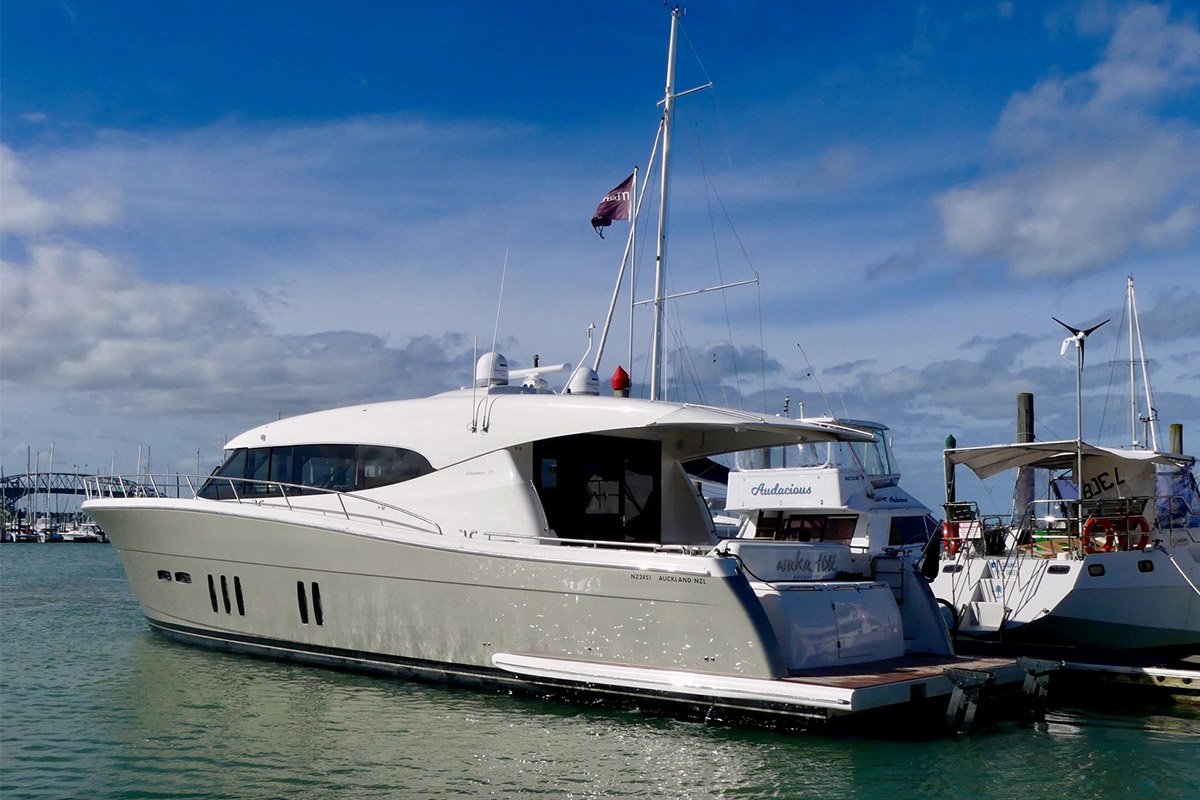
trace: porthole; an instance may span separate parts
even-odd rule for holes
[[[1099,577],[1105,575],[1105,566],[1102,564],[1090,564],[1088,567],[1088,574],[1093,577]]]
[[[1068,574],[1070,571],[1070,566],[1063,564],[1055,564],[1048,567],[1048,574]]]
[[[1146,573],[1154,571],[1154,565],[1153,561],[1146,559],[1139,560],[1137,565],[1139,572]]]
[[[190,584],[192,581],[190,573],[182,572],[175,572],[174,577],[176,582],[186,584]]]
[[[947,564],[942,567],[942,572],[951,574],[960,572],[963,567],[959,564]]]
[[[171,573],[166,570],[157,570],[157,578],[161,581],[171,582],[172,578]]]

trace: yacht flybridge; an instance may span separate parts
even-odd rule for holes
[[[736,469],[729,472],[726,510],[743,513],[746,521],[738,535],[747,538],[843,543],[856,552],[883,553],[890,549],[904,553],[919,563],[923,549],[938,527],[928,508],[899,486],[900,476],[890,445],[887,425],[867,420],[824,418],[813,421],[856,429],[870,439],[791,444],[784,447],[746,451],[736,455]]]
[[[550,392],[544,370],[512,371],[496,352],[480,358],[474,386],[427,398],[351,406],[268,423],[230,440],[225,464],[209,478],[96,483],[84,507],[110,535],[148,622],[156,631],[194,644],[419,678],[567,696],[581,695],[724,720],[768,718],[794,726],[876,710],[938,705],[968,726],[980,693],[1020,687],[1026,672],[1011,660],[957,658],[929,586],[902,558],[852,552],[844,543],[719,539],[707,507],[684,465],[722,453],[802,444],[868,442],[872,434],[827,420],[798,420],[658,400],[668,153],[678,9],[673,10],[661,139],[663,156],[652,400],[598,396],[596,368],[575,370],[561,393]]]

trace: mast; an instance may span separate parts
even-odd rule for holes
[[[662,389],[662,341],[664,277],[667,225],[667,207],[669,183],[669,159],[671,139],[671,124],[673,115],[675,95],[674,91],[677,32],[682,9],[677,5],[672,11],[662,121],[662,155],[660,175],[660,199],[655,267],[654,321],[653,327],[650,399],[655,400],[661,399]]]
[[[1137,311],[1133,277],[1129,275],[1128,282],[1128,290],[1131,324],[1131,363],[1132,361],[1133,335],[1137,335],[1138,355],[1141,365],[1147,410],[1147,414],[1143,420],[1147,429],[1146,443],[1155,452],[1159,451],[1159,441],[1157,425],[1157,414],[1153,404],[1152,392],[1143,339],[1140,328],[1140,319]],[[1131,382],[1131,394],[1136,398],[1136,386]],[[1136,399],[1133,402],[1136,416]],[[1131,377],[1133,372],[1131,367]]]
[[[1135,325],[1134,318],[1135,314],[1134,299],[1134,281],[1131,274],[1127,279],[1127,295],[1126,302],[1129,309],[1128,327],[1129,343],[1129,368],[1131,415],[1130,419],[1131,431],[1131,446],[1136,449],[1140,443],[1137,429],[1139,414],[1139,407],[1136,386],[1136,363],[1134,359],[1134,329]]]

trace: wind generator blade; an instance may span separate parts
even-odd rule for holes
[[[1096,325],[1087,329],[1079,329],[1067,324],[1052,316],[1052,319],[1074,335],[1063,340],[1059,355],[1064,355],[1070,343],[1074,343],[1079,350],[1080,366],[1082,366],[1084,359],[1086,338],[1092,333],[1111,320],[1107,319]]]
[[[1076,328],[1061,321],[1054,317],[1052,317],[1053,320],[1065,328],[1073,334],[1077,336],[1083,332],[1081,330]]]

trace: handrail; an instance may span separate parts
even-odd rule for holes
[[[597,548],[632,549],[642,549],[651,552],[679,553],[686,555],[702,555],[711,552],[716,545],[699,545],[665,544],[650,542],[632,542],[601,540],[564,538],[556,536],[546,536],[493,531],[461,530],[465,538],[473,538],[477,536],[486,537],[488,541],[521,540],[540,544],[575,545]]]
[[[1002,529],[1006,531],[1005,552],[991,557],[1005,556],[1006,560],[1018,554],[1020,545],[1025,542],[1033,543],[1037,540],[1066,540],[1066,551],[1081,559],[1087,552],[1083,534],[1090,520],[1097,519],[1126,521],[1141,518],[1155,521],[1149,530],[1155,533],[1151,541],[1166,541],[1174,547],[1178,542],[1176,534],[1193,530],[1185,526],[1177,526],[1175,517],[1192,518],[1194,514],[1186,498],[1179,495],[1145,495],[1122,498],[1100,499],[1041,499],[1030,502],[1021,515],[983,515],[976,504],[971,501],[945,504],[947,522],[972,527],[971,540],[977,539],[982,547],[986,532]],[[1156,511],[1164,502],[1179,511],[1164,520]],[[1130,525],[1127,521],[1116,533],[1121,536],[1131,536]],[[965,549],[972,550],[971,543],[963,541]],[[969,551],[967,558],[977,554]],[[1188,535],[1184,541],[1193,542]]]
[[[170,473],[157,478],[174,478],[176,492],[180,490],[178,478],[183,477],[193,500],[204,502],[235,502],[239,504],[278,505],[264,501],[283,499],[283,506],[292,511],[329,513],[335,509],[294,504],[292,498],[299,496],[336,496],[342,513],[347,520],[361,519],[376,520],[381,523],[422,530],[421,526],[373,514],[350,511],[346,502],[372,505],[381,510],[388,510],[419,521],[430,528],[429,532],[444,535],[439,524],[419,514],[375,498],[326,488],[273,481],[221,476],[195,476]],[[174,495],[170,494],[171,482],[165,482],[162,490],[154,475],[140,474],[134,478],[119,476],[88,476],[83,479],[86,499],[152,497],[189,499],[178,493]],[[201,498],[198,493],[206,486],[217,481],[228,485],[232,496],[229,500]],[[247,485],[265,487],[261,497],[254,497],[245,491]],[[193,477],[200,481],[200,489],[193,482]],[[239,494],[238,483],[244,490]]]

